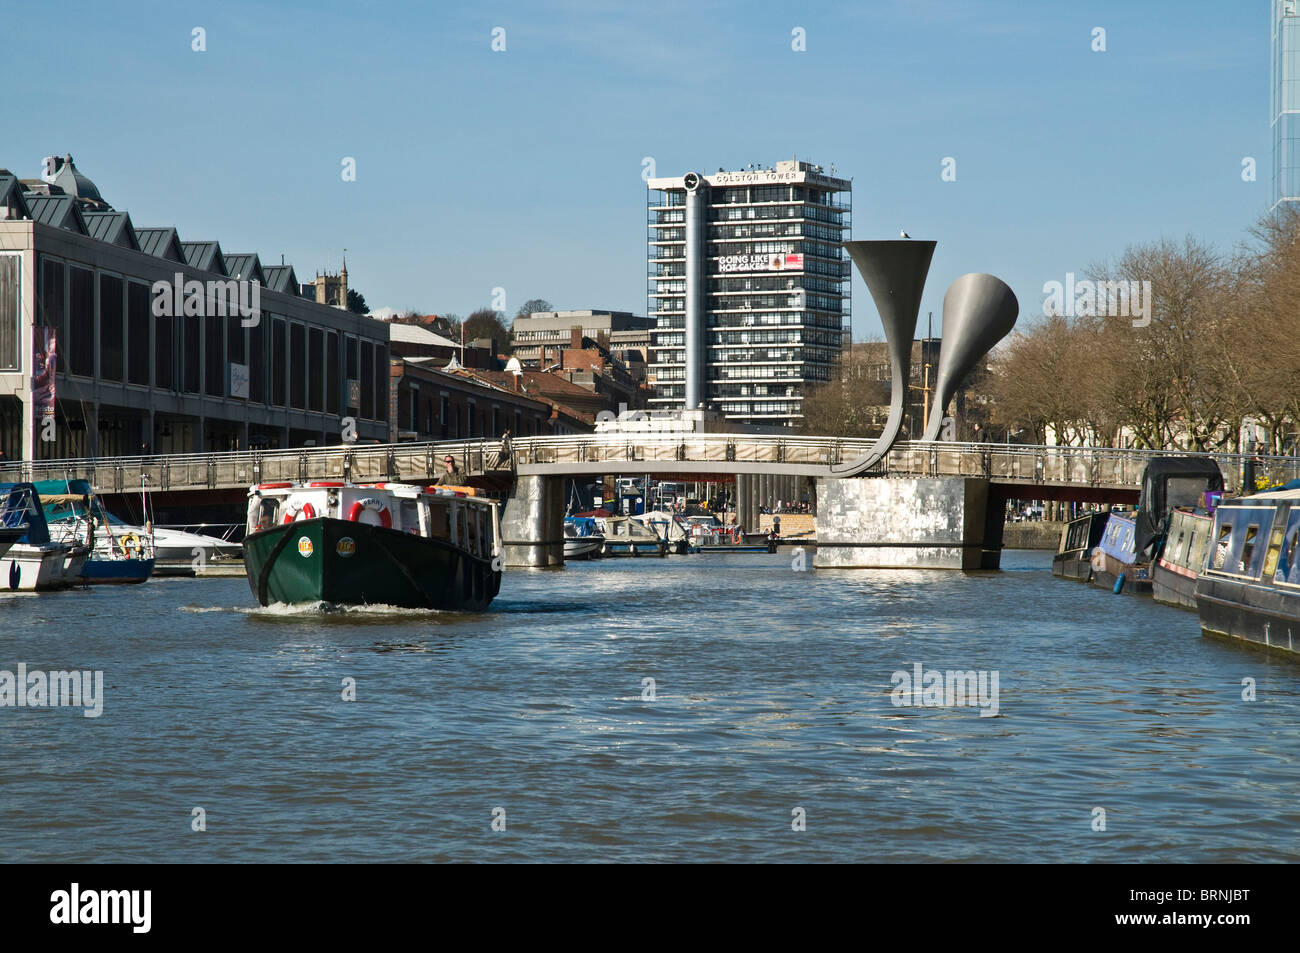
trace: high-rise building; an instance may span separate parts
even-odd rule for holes
[[[850,265],[841,244],[851,236],[851,183],[805,161],[780,161],[774,168],[648,179],[649,316],[658,319],[651,333],[650,375],[656,390],[654,408],[714,409],[729,418],[755,423],[792,424],[799,419],[806,386],[829,380],[850,325]]]
[[[1273,13],[1271,27],[1271,103],[1270,114],[1272,134],[1272,210],[1276,213],[1281,203],[1300,203],[1300,3],[1295,0],[1273,0]]]

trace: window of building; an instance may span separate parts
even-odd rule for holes
[[[127,283],[127,383],[145,386],[150,385],[151,349],[151,293],[148,285],[133,281]]]
[[[371,419],[375,418],[374,399],[375,390],[374,369],[374,344],[369,341],[361,341],[360,346],[360,389],[361,393],[359,413],[362,418]]]
[[[21,258],[16,255],[0,255],[0,369],[11,370],[19,369],[21,330],[20,270]]]
[[[224,358],[225,324],[226,318],[220,315],[208,314],[203,317],[204,331],[204,356],[205,384],[204,391],[208,396],[221,397],[226,393],[225,379],[226,367]]]
[[[266,342],[266,321],[263,317],[254,325],[249,328],[248,338],[249,358],[249,401],[257,403],[265,403],[267,391],[266,383],[267,373],[267,363],[265,350]]]
[[[315,412],[321,412],[324,408],[324,333],[322,329],[313,327],[309,330],[307,362],[308,409]]]
[[[154,383],[159,389],[172,390],[175,386],[174,366],[178,356],[175,348],[178,317],[165,315],[152,318],[155,339],[154,364]]]
[[[325,409],[327,413],[336,415],[340,413],[340,378],[341,374],[340,359],[339,334],[336,330],[327,333],[326,349],[325,388],[326,404]]]
[[[290,324],[290,367],[289,371],[290,389],[290,406],[295,409],[306,409],[307,405],[306,398],[307,392],[306,388],[307,360],[306,328],[300,323],[295,322]]]
[[[273,405],[282,407],[286,405],[287,395],[287,382],[286,369],[288,348],[286,320],[282,318],[274,318],[272,328],[272,345],[271,390]]]
[[[41,293],[39,305],[38,323],[56,329],[57,350],[62,351],[65,345],[66,325],[66,268],[63,262],[42,256],[41,281]]]
[[[110,381],[121,381],[123,377],[123,282],[121,278],[101,273],[99,285],[99,372],[102,379]]]

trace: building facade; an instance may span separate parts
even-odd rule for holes
[[[1300,2],[1296,0],[1272,0],[1270,110],[1272,141],[1272,209],[1275,214],[1284,203],[1300,203]]]
[[[173,228],[136,228],[127,212],[112,209],[67,156],[51,181],[22,180],[0,169],[0,450],[8,460],[193,452],[379,440],[388,438],[388,327],[379,321],[305,298],[291,265],[263,265],[255,253],[226,253],[216,241],[184,242]]]
[[[712,409],[741,422],[791,425],[799,419],[805,387],[830,380],[847,333],[851,335],[850,265],[841,243],[851,236],[851,183],[807,162],[789,160],[771,168],[648,180],[649,314],[657,320],[652,336],[648,378],[656,393],[650,404],[659,408]]]
[[[580,329],[580,335],[614,346],[616,336],[619,348],[631,348],[648,345],[650,330],[655,324],[654,319],[623,312],[592,310],[572,310],[568,311],[538,312],[516,318],[511,329],[511,354],[527,367],[544,367],[558,360],[555,355],[561,349],[569,347],[574,329]]]

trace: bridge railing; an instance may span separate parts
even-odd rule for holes
[[[464,473],[478,473],[501,444],[495,438],[447,441],[105,458],[0,462],[0,483],[49,479],[86,479],[101,493],[240,487],[255,483],[345,478],[358,482],[430,479],[442,470],[441,459],[451,453]],[[516,438],[513,444],[515,464],[554,464],[561,473],[565,464],[608,463],[610,473],[635,473],[641,464],[663,473],[675,461],[716,462],[721,473],[732,463],[829,467],[851,460],[870,449],[875,440],[792,435],[711,434],[659,432],[619,432],[581,435]],[[1145,450],[1007,444],[931,443],[912,442],[897,444],[872,472],[879,475],[970,476],[1042,484],[1137,487],[1148,460],[1168,454]],[[1230,491],[1238,491],[1245,462],[1254,459],[1257,477],[1272,484],[1300,478],[1300,458],[1214,453],[1197,455],[1217,461]]]

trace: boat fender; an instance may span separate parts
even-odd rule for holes
[[[353,503],[347,515],[348,521],[359,522],[362,511],[369,509],[377,512],[383,528],[392,529],[392,518],[389,509],[380,500],[373,498],[367,498]]]
[[[287,510],[282,521],[283,524],[291,523],[297,520],[300,514],[304,519],[314,519],[317,515],[313,505],[309,502],[305,502],[300,508],[297,507]]]
[[[1126,577],[1126,573],[1121,572],[1118,577],[1113,588],[1113,593],[1118,595],[1122,593]]]

